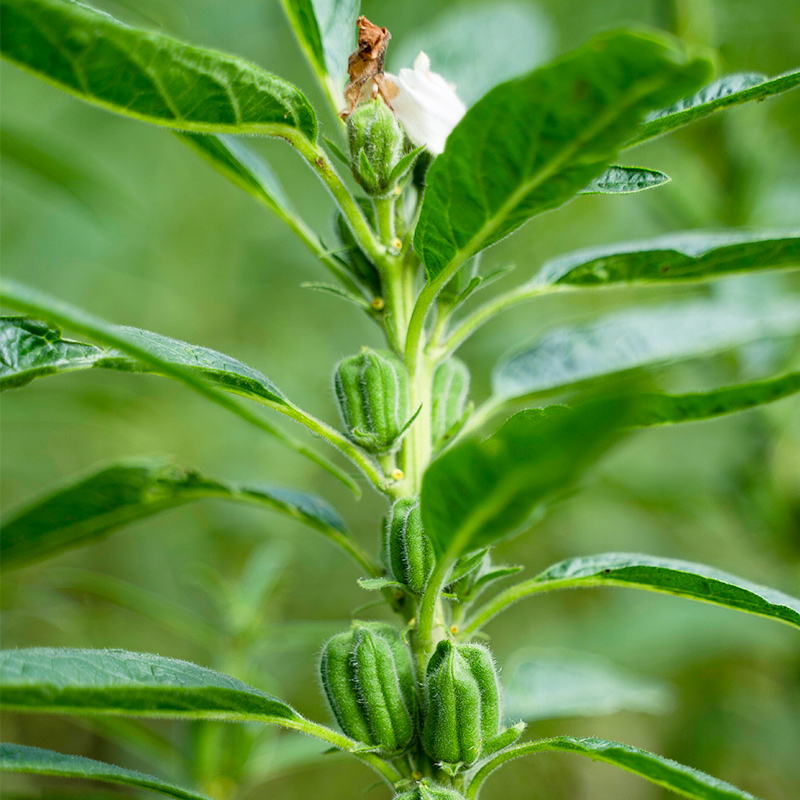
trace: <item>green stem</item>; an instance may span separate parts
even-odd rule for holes
[[[338,204],[361,248],[379,268],[386,263],[387,249],[375,236],[361,209],[339,176],[324,150],[307,139],[300,133],[287,133],[286,137],[297,149],[320,178]]]
[[[545,592],[585,584],[581,579],[567,579],[542,582],[534,578],[511,587],[500,593],[476,610],[460,633],[460,637],[467,638],[478,631],[493,618],[510,606],[522,599],[537,593]]]

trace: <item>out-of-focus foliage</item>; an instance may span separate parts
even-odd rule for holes
[[[299,286],[325,277],[321,268],[276,218],[218,175],[168,132],[98,111],[2,64],[3,272],[110,319],[227,352],[268,375],[313,413],[334,422],[330,365],[362,345],[379,346],[378,330],[334,298]],[[3,582],[3,646],[115,647],[200,662],[277,694],[305,714],[326,718],[313,667],[321,642],[370,597],[356,584],[357,572],[338,551],[294,520],[211,499],[130,526],[112,538],[12,575]],[[531,723],[535,736],[563,734],[619,739],[675,757],[771,800],[791,800],[800,794],[800,653],[795,630],[739,614],[655,595],[600,590],[556,593],[520,604],[488,628],[500,664],[522,647],[554,647],[605,656],[627,671],[674,685],[675,707],[666,715],[618,714]],[[792,397],[761,410],[710,422],[640,433],[616,453],[587,491],[553,510],[534,536],[500,546],[504,561],[528,564],[528,577],[562,558],[613,550],[656,553],[704,563],[800,595],[800,403]],[[121,457],[168,453],[209,475],[299,485],[338,502],[355,537],[373,550],[378,547],[377,497],[343,501],[335,479],[174,383],[95,370],[42,382],[3,397],[3,506],[10,509],[62,478]],[[519,234],[485,253],[485,272],[516,262],[518,273],[531,278],[542,263],[567,251],[695,228],[796,226],[800,204],[800,92],[763,103],[737,108],[636,148],[635,164],[667,172],[673,181],[646,193],[621,197],[587,196],[533,220]],[[282,776],[263,790],[275,799],[349,795],[362,770],[299,736],[285,750],[272,747],[285,733],[258,734],[219,724],[7,717],[5,735],[49,747],[148,771],[147,752],[182,779],[187,748],[207,754],[191,778],[217,776],[207,792],[229,798],[233,786]],[[774,75],[800,65],[800,6],[792,0],[541,0],[519,17],[537,24],[532,52],[511,38],[510,53],[476,41],[474,53],[494,52],[508,77],[603,30],[639,22],[670,29],[717,61],[720,73],[753,72]],[[323,107],[276,0],[112,0],[97,4],[136,25],[161,29],[203,46],[239,54],[301,86]],[[511,800],[559,800],[621,796],[635,800],[661,798],[661,790],[614,770],[546,754],[512,765],[492,779],[492,791]],[[536,306],[512,310],[479,333],[461,353],[474,370],[477,398],[489,394],[487,367],[505,349],[564,321],[565,302],[557,295]],[[416,47],[405,42],[480,4],[414,0],[401,3],[366,1],[363,12],[392,31],[388,63]],[[282,142],[254,142],[314,227],[333,231],[333,208],[323,190]],[[686,367],[668,388],[753,380],[787,364],[784,348],[758,346],[699,369]],[[766,275],[725,279],[705,289],[675,282],[668,291],[675,299],[759,296],[774,302],[795,278]],[[645,286],[570,299],[571,324],[655,295]],[[474,102],[477,78],[463,72],[463,96]],[[332,135],[338,122],[321,114],[322,134]],[[291,592],[281,569],[302,579]],[[243,753],[250,753],[245,776],[237,772]]]

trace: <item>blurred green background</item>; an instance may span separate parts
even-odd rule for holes
[[[378,345],[377,330],[345,303],[299,287],[303,281],[326,279],[322,269],[277,221],[165,131],[93,109],[6,64],[2,65],[2,271],[113,321],[138,326],[224,351],[260,369],[309,411],[335,422],[331,377],[333,362],[366,344]],[[345,625],[351,611],[371,598],[356,585],[357,571],[331,544],[298,524],[256,509],[209,502],[167,512],[93,545],[7,576],[3,588],[3,646],[100,646],[154,652],[223,669],[285,698],[306,715],[328,720],[316,679],[316,654],[324,638]],[[521,647],[558,648],[606,656],[635,674],[665,680],[676,688],[674,709],[666,715],[623,714],[533,723],[530,734],[598,735],[654,750],[718,776],[769,800],[795,800],[800,794],[800,651],[796,632],[772,622],[664,596],[597,590],[544,596],[514,607],[488,629],[501,666]],[[720,421],[638,434],[602,464],[586,491],[557,508],[533,533],[499,547],[499,559],[527,565],[526,576],[564,557],[618,549],[697,560],[800,595],[800,401],[792,399]],[[161,453],[220,477],[270,481],[317,491],[342,510],[357,538],[376,547],[382,502],[368,493],[357,503],[324,473],[176,384],[151,377],[89,372],[42,381],[4,396],[2,414],[3,507],[9,509],[55,482],[120,456]],[[788,226],[800,219],[800,91],[765,103],[735,109],[628,154],[625,162],[665,170],[674,181],[652,192],[624,197],[584,197],[541,217],[486,254],[484,267],[518,266],[499,288],[533,275],[545,258],[580,247],[693,228]],[[240,798],[358,797],[373,778],[364,768],[292,734],[265,733],[259,741],[232,725],[169,723],[128,724],[8,715],[3,738],[86,755],[203,783],[222,798],[246,783]],[[638,23],[670,30],[713,55],[722,74],[739,71],[781,72],[800,65],[800,5],[794,0],[543,0],[523,5],[537,29],[534,49],[504,55],[527,62],[546,59],[605,29]],[[98,4],[124,20],[248,58],[301,86],[323,105],[276,0],[123,0]],[[472,369],[475,399],[486,397],[488,371],[501,351],[561,320],[587,318],[611,307],[708,292],[773,293],[797,287],[797,276],[729,280],[710,288],[623,290],[524,305],[485,327],[461,353]],[[519,800],[652,800],[666,793],[618,770],[562,755],[545,755],[515,763],[491,780],[485,796]],[[421,37],[446,38],[447,24],[477,4],[414,0],[366,3],[364,14],[393,33],[388,65],[396,71]],[[332,203],[311,174],[281,141],[252,141],[282,177],[301,213],[331,241]],[[767,362],[781,366],[789,355],[760,348],[663,375],[663,385],[682,386],[758,374]],[[75,792],[72,785],[8,780],[7,791],[44,786]],[[336,125],[323,109],[324,133],[335,137]],[[239,763],[253,746],[246,775]]]

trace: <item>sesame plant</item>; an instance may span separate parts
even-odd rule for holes
[[[607,32],[531,72],[497,84],[469,107],[424,53],[396,76],[384,69],[391,33],[359,15],[357,0],[284,0],[284,9],[332,112],[323,137],[317,111],[298,88],[248,62],[128,25],[74,0],[2,0],[2,54],[8,61],[90,104],[166,129],[286,223],[330,275],[318,288],[346,301],[372,321],[384,344],[360,349],[335,367],[334,386],[340,424],[315,418],[256,369],[222,353],[147,331],[115,325],[15,281],[3,279],[0,301],[16,315],[2,317],[0,372],[3,389],[18,389],[39,378],[90,368],[156,374],[182,383],[335,476],[345,492],[375,491],[385,499],[385,516],[356,537],[328,502],[301,489],[213,477],[163,461],[127,459],[74,480],[6,516],[2,540],[3,568],[16,569],[93,541],[132,521],[208,496],[258,505],[303,522],[352,557],[354,579],[394,616],[394,622],[358,620],[322,645],[318,669],[332,719],[312,721],[279,698],[224,673],[159,655],[112,650],[33,648],[2,652],[2,708],[19,712],[206,720],[215,725],[252,722],[289,729],[350,755],[375,771],[393,797],[453,799],[492,797],[490,775],[513,758],[556,750],[606,762],[683,796],[705,800],[753,797],[718,778],[630,745],[594,738],[527,736],[524,703],[505,703],[487,634],[496,615],[536,594],[567,588],[615,586],[702,601],[800,627],[800,600],[709,566],[637,553],[599,553],[534,567],[535,575],[518,582],[519,567],[494,562],[494,545],[531,529],[552,502],[565,500],[609,448],[642,428],[711,419],[779,400],[800,391],[798,371],[677,394],[660,389],[651,368],[707,357],[763,340],[790,342],[800,336],[800,304],[796,295],[751,302],[710,292],[705,299],[633,306],[588,323],[560,325],[503,357],[492,370],[490,397],[470,400],[470,371],[455,354],[489,319],[518,304],[618,287],[712,281],[729,275],[800,267],[799,231],[697,231],[567,253],[542,265],[534,279],[476,303],[478,293],[508,271],[482,274],[478,255],[534,217],[585,193],[618,194],[654,188],[669,179],[661,172],[624,165],[629,149],[737,104],[765,99],[800,85],[799,70],[771,78],[750,73],[712,80],[711,64],[666,35],[646,30]],[[206,798],[199,790],[111,764],[21,744],[0,747],[0,770],[111,782],[180,798]],[[335,209],[335,233],[315,233],[294,210],[273,172],[241,135],[283,139],[274,146],[303,160],[328,190]],[[277,424],[277,413],[313,433],[305,439]]]

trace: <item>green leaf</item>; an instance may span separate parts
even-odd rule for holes
[[[562,205],[604,171],[641,122],[647,112],[699,85],[707,77],[709,65],[701,60],[687,61],[670,40],[652,35],[617,32],[604,35],[527,76],[496,87],[470,109],[450,135],[444,153],[435,160],[427,175],[427,187],[414,241],[416,251],[424,263],[429,281],[443,282],[471,255],[508,235],[534,215]]]
[[[45,319],[53,325],[66,326],[104,346],[125,355],[117,363],[117,368],[143,370],[173,378],[276,438],[323,468],[358,494],[358,488],[349,476],[336,465],[235,401],[225,392],[232,392],[256,399],[310,427],[330,440],[335,433],[325,428],[292,404],[260,373],[245,366],[236,360],[205,348],[196,349],[191,345],[137,329],[115,326],[55,298],[8,279],[0,279],[0,304]],[[29,364],[24,351],[17,352],[21,346],[38,346],[26,338],[16,339],[18,333],[12,332],[9,352],[2,355],[17,359],[9,377],[13,386],[23,379],[28,369],[36,373],[36,363]],[[221,391],[212,381],[221,383],[226,391]]]
[[[24,317],[1,317],[0,322],[0,389],[18,388],[37,378],[73,371],[92,368],[110,369],[126,372],[159,372],[152,364],[146,364],[117,349],[80,343],[63,338],[61,330],[44,322]],[[161,362],[166,362],[186,368],[226,391],[258,401],[278,410],[287,405],[287,400],[277,387],[264,375],[233,358],[213,350],[139,329],[125,326],[111,326],[121,337],[146,350]]]
[[[611,166],[579,193],[584,194],[626,194],[638,192],[665,184],[672,179],[664,173],[659,171],[635,167]]]
[[[282,0],[283,7],[309,63],[324,88],[335,97],[334,91],[340,95],[347,79],[348,57],[356,48],[356,22],[360,7],[360,0]]]
[[[800,372],[794,372],[771,379],[725,387],[709,391],[675,395],[663,393],[645,393],[637,395],[630,422],[633,427],[646,427],[711,419],[724,415],[742,411],[779,400],[800,392]]]
[[[495,756],[478,771],[467,794],[468,800],[474,800],[482,783],[490,773],[507,761],[525,755],[547,752],[564,752],[586,756],[595,761],[607,763],[639,776],[657,785],[694,800],[756,800],[754,796],[725,782],[666,758],[634,747],[597,738],[579,738],[568,736],[562,736],[532,742],[516,746]]]
[[[530,286],[572,285],[581,286],[601,286],[618,283],[655,283],[677,281],[701,281],[736,273],[800,266],[800,231],[773,232],[769,231],[753,233],[745,231],[718,232],[689,231],[650,239],[584,249],[558,257],[544,264]]]
[[[585,324],[563,326],[547,332],[535,343],[505,357],[495,369],[492,382],[498,401],[522,399],[575,387],[593,380],[624,374],[637,369],[701,357],[763,339],[800,336],[800,304],[790,300],[755,307],[741,303],[700,300],[696,301],[619,311]]]
[[[731,106],[753,101],[760,101],[777,94],[793,89],[800,85],[800,70],[794,70],[772,78],[756,73],[741,73],[724,77],[708,85],[695,94],[685,98],[666,108],[652,113],[647,117],[639,132],[627,145],[631,146],[670,132],[678,128],[692,123]]]
[[[520,585],[538,592],[570,587],[623,586],[676,595],[762,616],[800,627],[800,600],[778,591],[749,581],[705,565],[673,559],[626,553],[605,553],[598,555],[564,560],[548,568],[532,579]]]
[[[256,66],[235,57],[210,50],[194,47],[162,34],[130,28],[106,14],[71,0],[2,0],[0,46],[4,58],[83,100],[123,115],[175,129],[211,133],[245,133],[317,140],[317,120],[313,109],[300,90]]]
[[[154,655],[111,650],[31,648],[0,652],[0,685],[2,689],[2,707],[10,710],[54,713],[103,714],[239,721],[250,720],[295,727],[304,720],[292,707],[272,696],[231,677],[188,662]]]
[[[421,510],[425,529],[440,557],[447,553],[447,560],[455,560],[461,553],[485,547],[520,530],[530,523],[532,514],[544,503],[567,490],[593,462],[614,443],[628,411],[625,399],[607,403],[600,402],[571,411],[562,406],[527,410],[514,415],[495,434],[484,440],[468,439],[454,446],[431,464],[424,476],[421,497]]]
[[[211,800],[206,795],[176,786],[153,776],[80,756],[63,754],[34,747],[11,744],[0,744],[0,772],[20,773],[77,778],[84,780],[100,781],[140,788],[183,800]]]
[[[403,34],[402,38],[390,44],[387,58],[393,72],[410,67],[422,50],[430,57],[433,71],[444,76],[448,82],[455,83],[458,95],[469,106],[496,85],[527,72],[550,58],[553,52],[556,34],[552,21],[537,7],[516,2],[497,2],[490,5],[466,5],[462,3],[441,13],[431,21],[426,19],[424,27]]]
[[[626,711],[660,714],[670,711],[674,703],[674,693],[668,685],[656,680],[644,678],[621,669],[606,660],[588,653],[560,652],[528,648],[514,655],[511,663],[504,668],[504,675],[511,675],[504,684],[504,713],[508,721],[524,720],[528,722],[567,717],[602,716]]]
[[[196,471],[179,467],[163,459],[148,458],[127,460],[98,470],[32,503],[3,522],[0,549],[3,569],[14,568],[49,557],[64,550],[97,541],[116,529],[164,510],[205,498],[220,498],[263,505],[293,517],[337,541],[346,535],[345,525],[338,513],[322,499],[309,493],[266,484],[229,482],[208,478]]]

